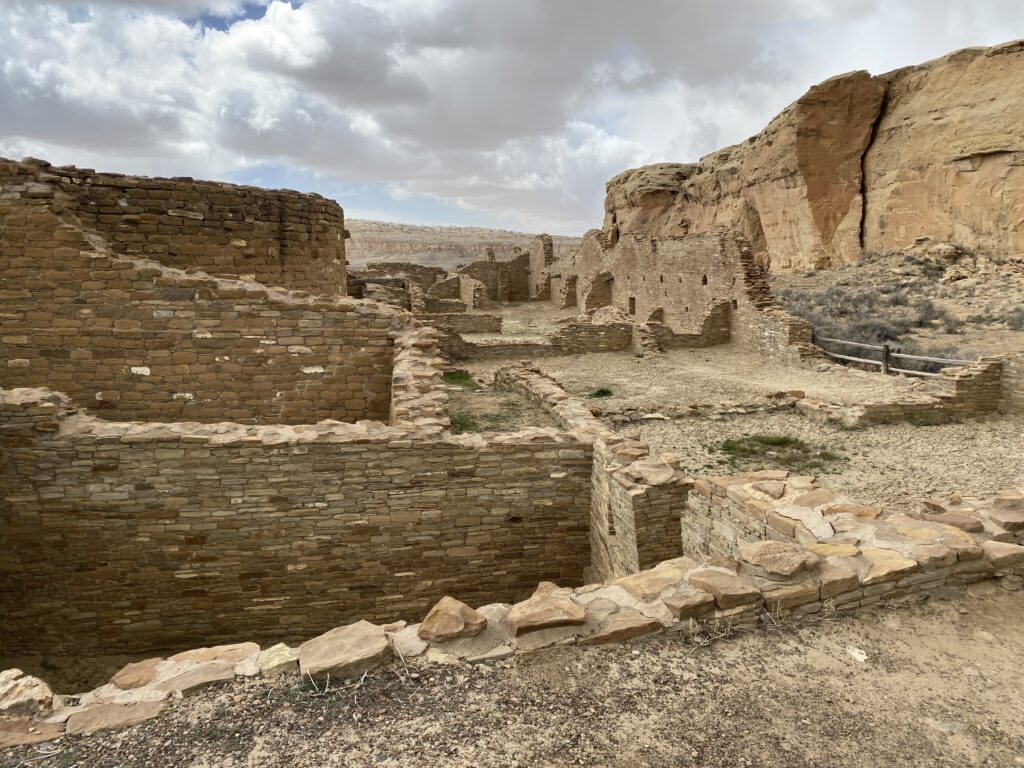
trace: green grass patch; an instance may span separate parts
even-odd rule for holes
[[[710,453],[719,454],[718,463],[730,465],[734,467],[756,465],[760,467],[775,467],[793,470],[826,469],[828,464],[844,460],[843,456],[833,451],[811,445],[798,438],[786,435],[766,434],[753,434],[735,438],[729,438],[708,447]]]
[[[610,388],[604,387],[599,387],[588,394],[587,397],[592,398],[603,398],[612,397],[614,393]]]
[[[465,413],[455,413],[450,415],[450,422],[451,430],[454,434],[458,434],[468,432],[481,432],[481,426],[471,414]]]
[[[443,374],[443,381],[447,384],[458,386],[474,391],[479,391],[481,387],[466,371],[450,371]]]
[[[501,403],[502,411],[495,413],[486,413],[479,416],[481,422],[489,431],[500,431],[507,430],[511,424],[522,415],[522,410],[520,404],[514,400],[506,400]]]

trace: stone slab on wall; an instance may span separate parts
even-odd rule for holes
[[[141,652],[244,639],[304,639],[351,620],[417,619],[444,593],[478,604],[524,598],[541,579],[579,585],[589,560],[591,448],[554,429],[490,436],[445,437],[438,431],[415,431],[378,424],[257,427],[226,425],[112,423],[73,413],[69,401],[44,390],[13,390],[0,394],[0,494],[5,545],[0,551],[0,613],[4,615],[3,652]]]

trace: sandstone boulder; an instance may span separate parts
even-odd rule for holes
[[[418,634],[421,639],[437,642],[441,642],[461,637],[471,637],[480,633],[487,624],[487,619],[480,613],[464,603],[449,596],[444,596],[433,607],[423,621],[418,630]]]
[[[655,619],[646,616],[629,608],[619,608],[604,621],[598,631],[580,640],[581,645],[594,645],[621,641],[652,633],[662,629],[662,624]]]
[[[334,629],[302,644],[299,649],[299,664],[302,675],[317,678],[345,678],[357,676],[378,666],[390,657],[391,649],[382,628],[366,621],[359,622]]]
[[[0,672],[0,715],[16,716],[21,715],[33,716],[52,708],[54,699],[53,693],[49,686],[39,678],[23,673],[20,669],[12,668]]]
[[[283,643],[279,643],[262,651],[259,655],[257,662],[261,674],[268,677],[275,676],[293,671],[298,669],[298,650]]]
[[[715,599],[713,595],[694,587],[688,582],[683,582],[676,588],[668,592],[662,596],[662,601],[677,620],[685,620],[699,617],[715,609]]]
[[[917,562],[901,555],[894,550],[865,547],[861,551],[861,555],[867,563],[867,568],[861,579],[863,585],[868,586],[874,584],[897,580],[904,575],[917,570],[918,566]]]
[[[669,566],[662,566],[656,568],[614,580],[614,584],[620,585],[639,600],[650,601],[658,597],[661,592],[670,587],[677,585],[684,580],[686,568]]]

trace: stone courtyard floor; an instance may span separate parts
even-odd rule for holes
[[[781,391],[800,390],[808,397],[850,403],[893,397],[910,392],[931,391],[937,384],[917,379],[889,376],[830,365],[826,371],[786,364],[728,345],[719,347],[672,351],[664,354],[638,358],[627,352],[605,353],[539,358],[533,361],[541,370],[554,377],[570,393],[584,397],[598,388],[611,389],[612,395],[600,401],[600,405],[613,408],[650,405],[655,407],[682,406],[693,404],[748,403],[764,399],[767,395]],[[465,365],[475,375],[485,378],[496,369],[514,360],[472,362]]]
[[[652,454],[678,453],[683,469],[695,475],[726,474],[750,469],[789,468],[818,476],[823,486],[862,502],[880,505],[891,511],[919,511],[921,500],[934,495],[980,495],[1011,487],[1024,487],[1024,421],[991,417],[941,425],[919,426],[910,423],[876,425],[855,429],[820,424],[794,412],[731,416],[722,419],[690,418],[629,424],[621,429],[622,434],[638,438],[650,445]],[[838,457],[813,468],[775,464],[761,456],[749,459],[735,459],[719,449],[724,441],[757,434],[795,438]]]
[[[318,692],[289,676],[275,686],[249,681],[198,693],[155,720],[129,729],[0,753],[0,766],[107,766],[120,768],[280,766],[522,767],[563,766],[753,768],[1024,766],[1024,599],[988,583],[943,595],[947,599],[884,607],[854,616],[832,615],[795,625],[784,624],[725,638],[702,638],[696,643],[679,634],[662,634],[618,645],[560,649],[477,667],[406,667],[399,663],[358,683]]]

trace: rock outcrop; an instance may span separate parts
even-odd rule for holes
[[[823,267],[856,262],[864,251],[899,251],[922,237],[997,256],[1017,255],[1024,247],[1024,139],[1017,118],[1024,109],[1024,41],[988,48],[965,49],[928,63],[876,76],[860,71],[834,77],[815,86],[776,117],[762,132],[741,144],[718,150],[695,164],[657,164],[627,171],[608,182],[604,234],[613,242],[623,233],[667,236],[712,231],[717,225],[738,229],[750,240],[760,261],[775,268]]]

